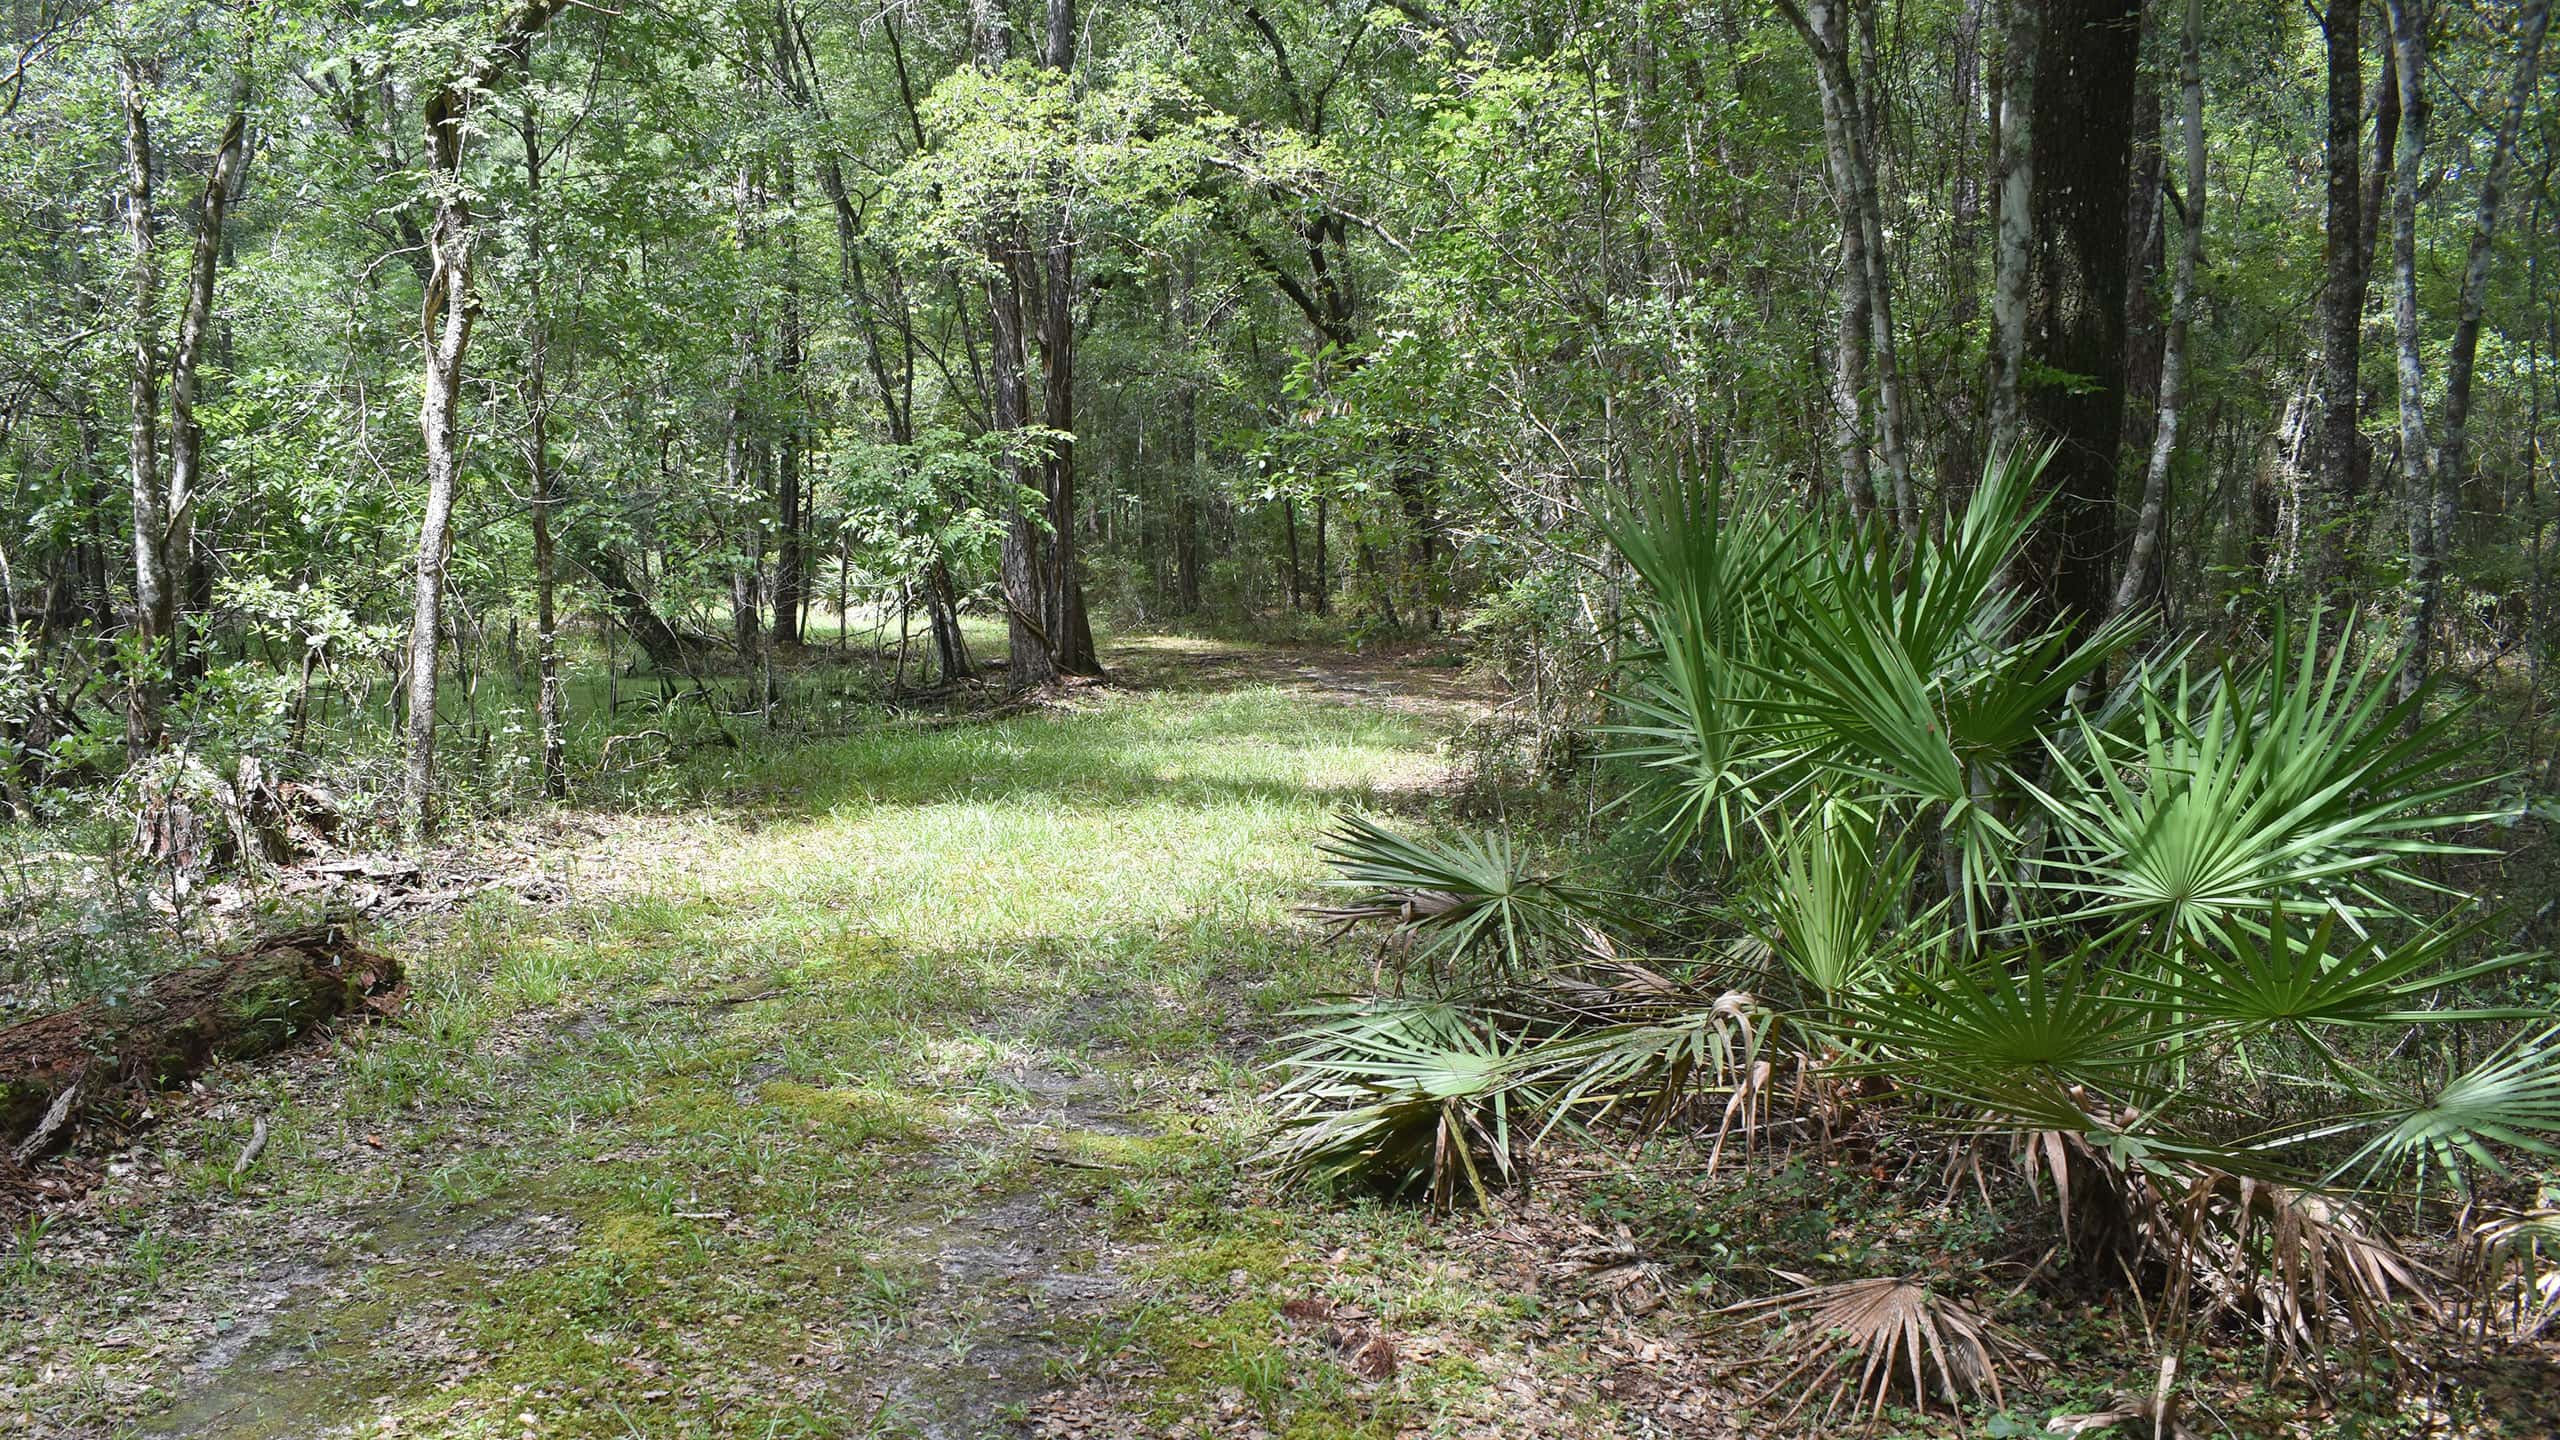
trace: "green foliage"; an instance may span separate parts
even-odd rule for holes
[[[1711,1171],[1731,1134],[1753,1135],[1784,1091],[1831,1130],[1879,1099],[1957,1151],[2006,1136],[2020,1177],[2051,1189],[2066,1231],[2101,1266],[2158,1266],[2202,1307],[2258,1326],[2273,1353],[2306,1363],[2337,1333],[2387,1333],[2404,1306],[2436,1306],[2434,1285],[2376,1218],[2415,1185],[2479,1199],[2519,1157],[2560,1155],[2560,1031],[2504,979],[2529,957],[2496,951],[2475,914],[2426,919],[2427,861],[2473,852],[2447,838],[2486,817],[2454,806],[2483,783],[2449,741],[2459,713],[2407,695],[2351,625],[2276,625],[2265,656],[2200,663],[2183,647],[2138,665],[2103,703],[2087,701],[2139,628],[2036,621],[2008,581],[2039,511],[2030,465],[1998,462],[1945,536],[1901,537],[1867,524],[1726,519],[1712,486],[1668,484],[1611,523],[1621,557],[1647,587],[1619,733],[1665,833],[1741,897],[1705,914],[1744,933],[1693,937],[1717,983],[1698,989],[1619,962],[1606,940],[1541,947],[1508,937],[1569,934],[1582,897],[1528,875],[1501,834],[1417,842],[1361,820],[1325,851],[1364,900],[1337,918],[1387,920],[1502,956],[1512,981],[1494,1008],[1399,1007],[1379,1030],[1325,1029],[1289,1061],[1283,1163],[1338,1185],[1388,1158],[1391,1191],[1436,1179],[1414,1134],[1468,1133],[1433,1097],[1501,1105],[1505,1128],[1622,1108],[1658,1120],[1699,1087],[1725,1097]],[[1979,1316],[1915,1278],[1814,1286],[1787,1300],[1829,1333],[1791,1375],[1878,1407],[1897,1366],[1914,1396],[1993,1397],[2002,1361]],[[2493,1053],[2463,1067],[2416,1059],[2486,1039]],[[1391,1113],[1406,1127],[1401,1146],[1355,1143],[1386,1131]]]

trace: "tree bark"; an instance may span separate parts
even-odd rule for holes
[[[174,595],[201,606],[200,568],[196,553],[196,517],[202,482],[202,431],[194,416],[201,359],[214,323],[214,302],[228,211],[246,161],[246,121],[255,79],[249,55],[244,54],[234,72],[227,115],[201,197],[176,347],[171,356],[169,376],[169,467],[163,548],[168,581]],[[173,604],[168,636],[174,649],[190,649],[182,632],[185,608]],[[173,652],[173,666],[185,663]]]
[[[782,233],[781,303],[773,368],[776,392],[781,406],[774,497],[778,535],[773,577],[771,642],[787,649],[801,645],[801,616],[806,604],[805,517],[802,472],[808,432],[806,397],[799,386],[805,347],[798,271],[800,254],[797,228],[786,221]],[[795,195],[794,158],[787,147],[779,160],[779,196],[786,217],[792,211]]]
[[[987,217],[985,294],[990,320],[988,400],[992,432],[1003,439],[997,467],[998,511],[1007,518],[1000,559],[999,589],[1008,619],[1008,687],[1019,692],[1057,679],[1045,620],[1044,579],[1047,569],[1040,524],[1026,508],[1021,431],[1028,418],[1029,404],[1024,327],[1024,261],[1021,227],[1009,217]],[[992,72],[1006,63],[1010,49],[1010,27],[1000,0],[972,0],[972,21],[981,67]]]
[[[2325,274],[2321,300],[2320,433],[2314,477],[2305,490],[2301,522],[2314,594],[2331,595],[2344,585],[2348,562],[2346,524],[2358,491],[2360,351],[2369,249],[2362,235],[2360,123],[2363,102],[2361,16],[2363,0],[2328,0],[2323,22],[2326,35],[2327,74]]]
[[[2046,475],[2055,496],[2033,545],[2046,612],[2069,622],[2092,623],[2106,613],[2111,596],[2115,505],[2124,402],[2125,317],[2128,278],[2127,219],[2131,124],[2140,44],[2141,0],[2045,0],[2039,37],[2033,125],[2034,174],[2031,356],[2041,374],[2021,397],[2030,416],[2057,446]]]
[[[1040,338],[1044,423],[1051,433],[1045,484],[1049,530],[1043,607],[1053,669],[1062,674],[1095,675],[1102,673],[1087,613],[1078,553],[1074,420],[1074,268],[1076,243],[1069,198],[1061,194],[1049,219],[1041,289]],[[1044,65],[1065,83],[1072,70],[1075,31],[1074,0],[1048,0]]]
[[[2033,249],[2035,157],[2033,116],[2037,78],[2036,44],[2041,26],[2038,0],[2007,0],[2002,68],[1997,167],[1997,212],[1992,303],[1993,331],[1988,410],[1991,454],[1996,457],[2016,454],[2023,437],[2022,391]]]
[[[2427,18],[2418,0],[2390,0],[2395,68],[2402,94],[2402,134],[2394,196],[2394,293],[2404,473],[2409,511],[2409,604],[2401,650],[2400,692],[2412,696],[2426,684],[2439,638],[2444,564],[2458,516],[2458,496],[2466,478],[2472,386],[2496,227],[2521,125],[2539,76],[2540,56],[2549,21],[2549,0],[2524,0],[2517,14],[2518,53],[2475,204],[2454,336],[2446,360],[2441,446],[2427,456],[2415,278],[2415,212],[2430,105],[2423,90]]]
[[[2179,84],[2184,196],[2181,210],[2182,242],[2172,283],[2171,312],[2162,352],[2158,403],[2139,517],[2111,609],[2124,614],[2156,594],[2157,560],[2166,527],[2169,470],[2177,448],[2203,241],[2207,176],[2201,76],[2202,0],[2185,0],[2179,66]]]
[[[537,711],[543,792],[555,801],[566,797],[563,690],[560,669],[556,599],[556,549],[551,520],[558,496],[548,443],[550,400],[547,383],[549,328],[544,302],[544,268],[547,256],[543,209],[543,155],[536,106],[528,96],[519,115],[528,200],[526,236],[528,327],[525,364],[529,513],[536,596]]]
[[[470,201],[461,172],[466,126],[472,107],[506,69],[523,61],[534,36],[568,0],[528,0],[504,19],[494,43],[477,61],[449,72],[430,92],[423,107],[428,181],[436,193],[435,215],[426,236],[428,263],[422,318],[424,377],[421,418],[427,488],[416,559],[413,613],[409,644],[407,751],[403,798],[406,824],[414,835],[433,829],[438,643],[442,628],[441,608],[459,471],[458,424],[463,363],[478,304],[472,289],[476,238]]]
[[[2426,19],[2416,0],[2387,0],[2392,58],[2400,91],[2401,120],[2391,212],[2394,254],[2392,287],[2400,446],[2407,525],[2407,602],[2399,681],[2401,695],[2415,694],[2424,685],[2441,583],[2423,392],[2424,379],[2417,295],[2416,214],[2431,103],[2424,88],[2426,64]]]
[[[136,583],[131,633],[135,643],[126,688],[126,735],[128,751],[138,757],[157,747],[161,736],[162,671],[174,624],[176,591],[168,566],[167,534],[158,463],[159,357],[157,306],[160,271],[156,247],[152,140],[145,79],[135,56],[119,54],[117,68],[124,125],[126,175],[123,215],[130,255],[129,280],[132,302],[128,340],[130,358],[128,451]]]
[[[184,1083],[218,1061],[254,1058],[275,1052],[315,1026],[398,989],[403,973],[395,960],[364,949],[344,927],[331,925],[267,937],[209,963],[172,969],[117,1000],[96,1000],[0,1030],[0,1156],[14,1150],[23,1159],[67,1141],[79,1119]]]
[[[1842,452],[1843,482],[1853,508],[1862,511],[1877,500],[1864,456],[1868,428],[1863,415],[1866,366],[1872,364],[1876,385],[1873,436],[1887,475],[1886,499],[1898,524],[1908,529],[1917,521],[1904,433],[1903,409],[1891,299],[1890,266],[1872,151],[1877,128],[1869,107],[1876,97],[1862,93],[1849,59],[1850,39],[1839,0],[1781,0],[1781,6],[1812,54],[1824,125],[1828,170],[1841,219],[1842,291],[1834,371],[1835,449]]]

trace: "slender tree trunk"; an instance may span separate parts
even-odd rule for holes
[[[544,794],[553,801],[565,798],[564,698],[560,670],[556,602],[556,561],[552,517],[557,495],[548,442],[549,399],[547,376],[549,332],[544,300],[545,234],[543,208],[543,157],[536,105],[528,95],[519,116],[528,196],[526,229],[528,330],[524,368],[528,424],[529,515],[536,594],[537,715]]]
[[[169,466],[163,549],[169,589],[192,606],[201,607],[210,595],[199,595],[206,577],[196,555],[196,519],[202,485],[202,431],[194,416],[200,361],[214,322],[214,302],[228,210],[246,160],[246,120],[255,78],[249,56],[244,54],[234,73],[227,116],[202,193],[176,347],[169,363]],[[168,633],[173,667],[183,673],[191,669],[184,610],[173,604]]]
[[[441,608],[459,471],[458,424],[463,363],[476,310],[472,273],[476,235],[461,170],[469,109],[511,63],[521,63],[533,37],[567,0],[529,0],[505,19],[495,46],[468,70],[457,68],[431,91],[423,108],[428,180],[435,193],[436,209],[427,236],[427,269],[422,316],[424,379],[420,418],[425,457],[426,495],[419,536],[409,654],[405,819],[413,834],[423,835],[433,828],[434,759]]]
[[[2041,22],[2038,12],[2042,0],[2007,0],[1997,165],[1997,213],[1992,304],[1993,332],[1988,413],[1992,455],[2015,454],[2023,437],[2022,394],[2033,249],[2035,162],[2033,123],[2038,75],[2036,48]]]
[[[777,344],[773,365],[775,388],[781,408],[774,496],[778,535],[773,584],[771,638],[775,645],[795,650],[802,642],[801,621],[806,602],[803,471],[807,431],[807,404],[799,382],[805,353],[801,304],[798,229],[786,220],[782,230],[782,282]],[[792,212],[796,180],[792,154],[786,148],[780,160],[779,195],[786,218]]]
[[[2436,531],[2423,393],[2424,379],[2417,295],[2416,215],[2431,105],[2425,89],[2426,19],[2415,0],[2387,0],[2392,56],[2400,91],[2401,121],[2391,215],[2393,238],[2393,299],[2400,444],[2407,523],[2407,610],[2399,682],[2402,695],[2414,694],[2425,683],[2441,587],[2439,537]]]
[[[1894,473],[1893,460],[1899,451],[1899,420],[1885,413],[1895,387],[1881,379],[1888,365],[1891,338],[1890,311],[1876,282],[1887,272],[1876,252],[1882,227],[1868,224],[1875,187],[1865,147],[1869,131],[1848,60],[1846,28],[1836,0],[1781,0],[1781,6],[1811,53],[1824,133],[1828,174],[1839,221],[1840,285],[1832,369],[1833,445],[1845,495],[1854,513],[1866,514],[1877,501],[1868,455],[1869,435],[1866,389],[1871,363],[1879,379],[1874,431],[1886,456],[1891,501],[1898,517],[1907,498],[1908,473]]]
[[[2320,428],[2314,477],[2305,490],[2300,521],[2314,594],[2337,594],[2346,581],[2348,516],[2357,499],[2361,438],[2359,431],[2359,366],[2369,249],[2362,235],[2360,122],[2363,102],[2361,12],[2365,0],[2328,0],[2323,20],[2327,55],[2327,114],[2326,137],[2327,217],[2324,282],[2321,301]]]
[[[1989,0],[1965,0],[1958,20],[1955,78],[1952,112],[1954,141],[1948,202],[1950,221],[1948,324],[1956,334],[1970,335],[1977,317],[1978,249],[1980,241],[1981,177],[1977,168],[1975,110],[1982,83],[1981,62],[1983,19]],[[1971,384],[1960,378],[1942,390],[1947,432],[1937,446],[1940,510],[1978,476],[1980,467],[1978,413]]]
[[[2453,503],[2468,478],[2469,427],[2474,373],[2486,302],[2496,229],[2515,159],[2520,133],[2540,76],[2542,52],[2549,27],[2551,0],[2522,0],[2516,18],[2518,52],[2496,131],[2490,165],[2481,182],[2468,247],[2456,326],[2446,360],[2441,443],[2435,460],[2438,532],[2442,542],[2449,545]]]
[[[1313,609],[1318,616],[1329,615],[1331,579],[1328,560],[1329,497],[1320,493],[1316,498],[1316,509],[1313,523],[1315,559],[1315,570],[1313,586]]]
[[[1075,238],[1067,200],[1061,197],[1051,220],[1045,248],[1040,328],[1044,422],[1052,434],[1045,484],[1049,525],[1044,611],[1055,670],[1065,674],[1096,675],[1102,673],[1087,614],[1078,553],[1074,421],[1074,357],[1076,337],[1073,318]],[[1074,0],[1047,0],[1045,66],[1063,78],[1072,71],[1075,30]]]
[[[2472,387],[2496,227],[2521,125],[2539,76],[2541,52],[2549,21],[2549,0],[2524,0],[2516,15],[2519,52],[2500,114],[2489,165],[2481,180],[2468,246],[2456,326],[2446,362],[2441,446],[2427,457],[2415,279],[2415,212],[2430,105],[2424,92],[2427,18],[2418,0],[2390,0],[2394,61],[2402,96],[2402,134],[2394,199],[2394,292],[2404,472],[2409,510],[2409,608],[2402,646],[2401,694],[2414,694],[2426,684],[2439,638],[2445,556],[2452,546],[2461,488],[2466,479]]]
[[[2183,166],[2182,242],[2172,283],[2171,312],[2163,347],[2157,416],[2145,474],[2143,497],[2134,535],[2111,606],[2117,614],[2133,609],[2152,593],[2158,571],[2157,561],[2166,527],[2169,470],[2177,447],[2203,243],[2207,174],[2201,76],[2202,0],[2185,0],[2179,66],[2180,111]]]
[[[158,471],[159,347],[156,305],[160,278],[154,206],[152,140],[145,79],[134,56],[121,53],[117,66],[125,135],[126,189],[122,208],[130,253],[129,284],[131,294],[128,446],[136,581],[132,634],[136,644],[127,681],[126,722],[128,751],[138,757],[156,747],[161,737],[162,671],[173,630],[176,593],[168,565],[167,526]]]
[[[1199,381],[1195,372],[1197,341],[1193,296],[1196,258],[1187,253],[1171,275],[1174,326],[1184,371],[1176,399],[1178,450],[1172,469],[1174,492],[1172,510],[1177,611],[1189,616],[1200,606],[1199,499],[1204,483],[1204,445],[1198,421]],[[1294,510],[1290,512],[1291,567],[1290,588],[1293,608],[1297,592]]]

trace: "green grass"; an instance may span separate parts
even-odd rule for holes
[[[1341,807],[1395,804],[1436,773],[1438,735],[1413,720],[1263,685],[1199,690],[1081,691],[1071,706],[976,725],[879,720],[845,738],[693,752],[657,777],[675,810],[603,819],[604,838],[563,861],[575,899],[545,914],[493,900],[398,940],[415,985],[408,1011],[319,1061],[218,1076],[213,1102],[163,1135],[170,1183],[111,1185],[99,1244],[30,1237],[0,1309],[0,1386],[54,1433],[111,1434],[133,1418],[170,1414],[173,1432],[273,1437],[358,1419],[432,1437],[557,1436],[905,1434],[937,1413],[1030,1408],[1049,1385],[1120,1375],[1126,1412],[1155,1419],[1215,1413],[1220,1393],[1245,1392],[1282,1435],[1382,1434],[1482,1389],[1429,1373],[1375,1392],[1285,1346],[1271,1322],[1284,1290],[1316,1284],[1331,1248],[1394,1216],[1284,1212],[1247,1166],[1260,1126],[1249,1054],[1292,1005],[1366,981],[1364,957],[1328,947],[1294,911],[1321,873],[1311,845]],[[1059,1273],[1108,1272],[1109,1298],[1044,1319],[1029,1378],[971,1379],[1023,1324],[1008,1282],[949,1284],[934,1255],[1036,1218]],[[1172,640],[1114,656],[1142,672],[1198,647]],[[252,1338],[210,1378],[181,1372],[237,1333]],[[271,1141],[246,1176],[232,1166],[259,1116]],[[303,1265],[307,1282],[274,1295],[256,1278]]]

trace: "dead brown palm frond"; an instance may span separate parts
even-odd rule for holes
[[[1725,1308],[1720,1314],[1778,1314],[1790,1317],[1787,1334],[1805,1337],[1801,1357],[1754,1399],[1756,1405],[1795,1387],[1799,1393],[1779,1423],[1790,1420],[1818,1395],[1828,1393],[1823,1413],[1826,1418],[1845,1401],[1877,1417],[1897,1384],[1907,1380],[1913,1403],[1924,1410],[1934,1396],[1956,1410],[1968,1399],[2004,1404],[2002,1369],[2044,1361],[2045,1357],[1963,1302],[1933,1291],[1922,1279],[1883,1277],[1826,1285],[1781,1271],[1799,1289]]]
[[[2532,1341],[2560,1324],[2560,1206],[2499,1214],[2472,1227],[2463,1263],[2463,1286],[2476,1337],[2485,1341],[2494,1322],[2510,1341]]]
[[[2304,1367],[2335,1339],[2352,1336],[2397,1347],[2413,1316],[2435,1323],[2445,1318],[2437,1297],[2439,1276],[2407,1254],[2363,1209],[2319,1192],[2196,1165],[2181,1179],[2160,1176],[2144,1186],[2143,1234],[2175,1268],[2184,1268],[2204,1309],[2230,1314],[2254,1325],[2265,1338],[2269,1359]]]

